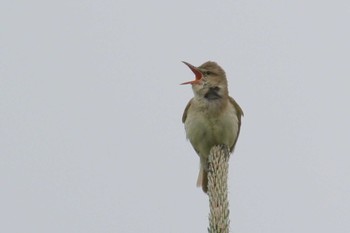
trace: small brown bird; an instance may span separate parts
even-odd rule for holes
[[[194,93],[194,97],[188,103],[183,114],[182,121],[184,123],[187,137],[200,158],[200,169],[197,182],[197,186],[202,188],[205,193],[207,193],[208,176],[208,158],[210,150],[213,146],[226,144],[232,153],[240,133],[241,119],[243,115],[243,111],[233,98],[229,96],[226,75],[223,69],[215,62],[209,61],[197,67],[183,61],[192,71],[195,75],[195,80],[183,83],[181,84],[191,84]]]

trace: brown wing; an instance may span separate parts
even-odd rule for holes
[[[192,98],[188,103],[184,111],[182,118],[182,122],[185,123],[187,117],[187,113],[192,101]]]
[[[231,153],[233,151],[237,141],[240,133],[241,121],[241,117],[245,115],[244,114],[241,108],[235,100],[231,97],[229,97],[229,100],[230,102],[234,107],[236,109],[238,121],[238,130],[236,139],[233,145],[230,149]]]

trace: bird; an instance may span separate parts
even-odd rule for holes
[[[230,153],[232,153],[239,137],[241,125],[241,119],[244,114],[242,109],[234,99],[229,96],[228,84],[225,72],[216,62],[208,61],[197,67],[187,62],[183,61],[184,64],[188,66],[195,76],[195,80],[187,82],[181,83],[181,85],[191,84],[194,96],[190,101],[185,108],[182,118],[186,133],[187,138],[198,155],[200,159],[200,167],[197,182],[197,187],[201,187],[204,193],[208,193],[208,176],[209,168],[208,159],[211,148],[217,145],[226,145],[229,149]]]

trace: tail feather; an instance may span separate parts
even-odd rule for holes
[[[200,169],[197,181],[197,187],[202,187],[203,192],[206,193],[207,193],[208,189],[208,172],[204,170],[202,166],[200,166]]]

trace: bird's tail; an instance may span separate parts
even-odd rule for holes
[[[207,193],[208,189],[208,172],[206,171],[205,170],[202,165],[200,165],[200,169],[197,181],[197,187],[202,187],[203,192],[206,193]]]

